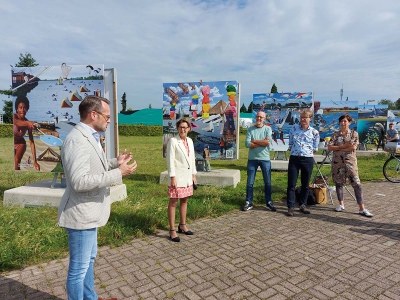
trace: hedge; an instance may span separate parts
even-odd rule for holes
[[[130,124],[132,125],[120,125],[118,126],[119,130],[119,135],[124,136],[161,136],[162,134],[162,126],[135,125]],[[13,125],[11,124],[0,124],[0,137],[13,137]],[[240,128],[240,133],[246,133],[247,129],[243,128]]]
[[[0,137],[13,137],[13,124],[0,124]]]

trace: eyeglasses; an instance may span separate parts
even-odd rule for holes
[[[95,112],[97,113],[101,115],[102,115],[106,122],[110,120],[111,116],[110,115],[106,115],[100,112],[96,111]]]
[[[177,128],[187,130],[189,127],[180,126]]]

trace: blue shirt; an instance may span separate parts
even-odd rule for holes
[[[101,145],[100,138],[100,133],[95,130],[91,127],[85,124],[85,123],[79,122],[81,123],[77,123],[89,131],[93,136],[97,142],[99,147],[100,147],[101,150],[103,150]]]
[[[270,146],[266,146],[264,147],[262,146],[254,148],[250,148],[251,142],[253,140],[264,140],[268,136],[271,142],[272,131],[270,126],[263,126],[261,127],[253,126],[249,128],[248,129],[245,142],[245,146],[251,149],[249,149],[248,160],[263,160],[268,161],[270,160],[269,147]]]
[[[396,129],[391,130],[389,129],[388,128],[387,133],[389,137],[389,139],[391,139],[395,137],[396,134],[397,136],[398,132]]]
[[[319,132],[315,129],[310,126],[305,130],[302,129],[301,125],[295,124],[291,129],[289,135],[289,149],[291,155],[296,156],[313,157],[313,153],[318,150],[318,146],[320,138]]]

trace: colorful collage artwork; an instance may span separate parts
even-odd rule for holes
[[[314,128],[320,132],[321,141],[326,138],[330,138],[334,132],[338,131],[340,127],[339,122],[339,117],[347,113],[352,117],[352,121],[349,127],[352,130],[357,129],[358,115],[358,101],[337,101],[321,102],[315,101],[314,112]]]
[[[14,145],[14,169],[23,171],[62,172],[60,152],[63,141],[68,133],[80,120],[78,107],[80,102],[88,95],[104,96],[104,65],[68,65],[63,63],[57,66],[15,67],[11,70],[12,81],[13,119]]]
[[[264,111],[266,114],[266,125],[271,126],[272,132],[272,143],[270,147],[270,151],[287,151],[288,145],[289,131],[294,124],[299,124],[300,120],[300,111],[304,109],[313,107],[313,92],[295,92],[293,93],[273,93],[253,94],[253,109],[252,113],[253,123],[255,123],[255,116],[260,111]]]
[[[238,158],[238,138],[239,96],[239,85],[237,81],[227,81],[205,82],[195,82],[163,83],[163,156],[165,157],[166,147],[169,139],[178,133],[176,129],[176,122],[183,118],[189,120],[192,129],[189,135],[193,140],[196,153],[196,158],[202,159],[204,148],[208,146],[210,150],[210,155],[212,160],[229,160]]]

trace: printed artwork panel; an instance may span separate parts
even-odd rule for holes
[[[81,101],[88,95],[104,96],[104,66],[100,64],[78,65],[69,65],[63,63],[57,66],[13,67],[11,71],[12,83],[13,119],[15,170],[42,172],[63,172],[60,154],[62,143],[66,136],[80,119],[78,107]]]
[[[312,109],[313,105],[313,92],[295,92],[291,93],[271,93],[253,94],[253,106],[252,117],[253,125],[255,122],[255,116],[260,111],[264,111],[266,114],[265,126],[271,126],[272,132],[272,142],[270,148],[271,151],[287,151],[288,149],[289,134],[290,130],[294,124],[299,124],[300,120],[300,114],[301,110],[309,108]]]
[[[203,155],[204,149],[208,147],[210,151],[211,160],[230,160],[238,158],[238,128],[239,86],[238,81],[227,81],[201,82],[190,82],[168,83],[163,83],[163,156],[166,157],[166,149],[168,141],[171,137],[178,134],[176,127],[176,122],[183,118],[189,121],[191,125],[191,131],[188,136],[193,139],[197,159],[202,159]]]

